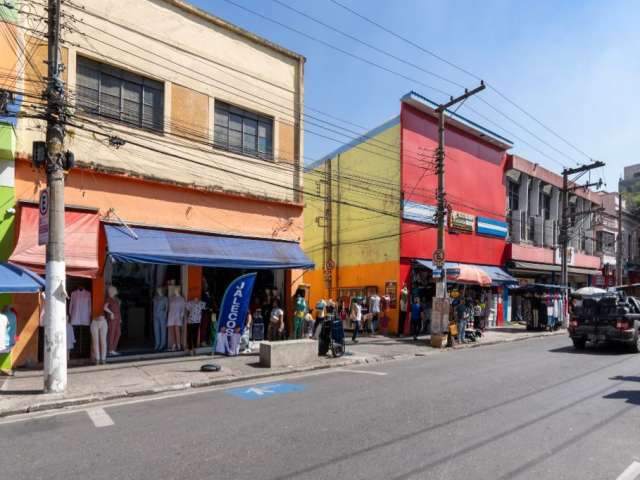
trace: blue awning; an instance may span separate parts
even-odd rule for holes
[[[480,268],[486,272],[492,280],[492,284],[496,286],[506,286],[517,285],[518,281],[501,268],[496,266],[468,264]],[[414,262],[420,265],[431,270],[437,269],[431,260],[416,259]],[[445,262],[445,268],[450,271],[458,269],[461,264],[453,262]]]
[[[314,268],[314,263],[306,256],[297,243],[284,241],[251,239],[244,238],[136,227],[129,228],[113,225],[105,225],[109,256],[119,262],[188,265],[245,269],[271,269]]]
[[[44,279],[35,273],[25,268],[6,262],[0,262],[0,293],[35,293],[45,288],[45,283]]]

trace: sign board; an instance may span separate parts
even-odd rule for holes
[[[445,262],[445,253],[443,249],[436,249],[433,254],[433,262],[437,267],[441,268],[444,266]]]
[[[257,273],[250,273],[238,277],[230,283],[225,292],[221,303],[218,329],[218,333],[214,347],[216,353],[221,353],[230,356],[238,355],[240,340],[249,308],[251,296]]]
[[[39,201],[39,214],[38,237],[38,245],[45,245],[48,243],[49,231],[49,210],[50,206],[49,191],[48,187],[40,192]]]
[[[449,318],[450,302],[448,298],[433,297],[433,304],[431,326],[431,334],[440,334],[448,332]]]
[[[506,238],[508,235],[508,224],[505,222],[497,220],[484,217],[477,217],[476,233],[480,235],[484,235],[491,236],[499,238]]]
[[[286,383],[274,383],[272,384],[264,384],[235,388],[226,391],[227,394],[238,397],[244,400],[257,400],[266,398],[281,394],[300,392],[305,391],[305,385]]]
[[[432,270],[432,277],[436,279],[442,278],[443,272],[444,271],[440,268],[435,268],[437,269]]]
[[[575,262],[575,251],[574,247],[567,247],[567,265],[569,266],[573,266]],[[561,256],[561,249],[562,248],[558,247],[555,250],[555,262],[557,265],[561,265],[562,261]]]
[[[461,212],[453,211],[449,217],[449,228],[457,230],[467,232],[473,232],[474,230],[475,216]]]
[[[437,225],[437,218],[436,216],[437,210],[436,206],[422,204],[408,200],[404,200],[403,205],[402,218],[406,220],[433,225]]]

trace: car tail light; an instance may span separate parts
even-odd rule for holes
[[[620,330],[626,330],[629,328],[629,324],[627,321],[623,321],[619,320],[616,324],[616,328]]]
[[[571,319],[570,322],[570,326],[574,327],[578,327],[579,325],[579,323],[577,319]]]

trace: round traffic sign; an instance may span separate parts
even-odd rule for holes
[[[40,214],[45,216],[48,212],[49,206],[49,193],[48,189],[45,189],[40,192],[39,205]]]
[[[436,266],[441,267],[444,265],[445,255],[444,250],[440,249],[436,249],[433,254],[433,261]]]

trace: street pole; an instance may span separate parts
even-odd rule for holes
[[[605,166],[604,162],[596,161],[590,164],[580,166],[575,168],[563,169],[563,185],[561,194],[562,203],[560,237],[561,259],[561,285],[565,287],[569,287],[568,274],[568,267],[567,252],[569,235],[568,234],[568,212],[569,190],[573,191],[577,188],[587,188],[594,185],[601,186],[601,181],[593,184],[589,184],[582,186],[575,186],[569,187],[569,176],[579,173],[585,172]]]
[[[623,218],[623,210],[622,212],[623,205],[622,200],[622,196],[619,184],[618,193],[618,206],[617,217],[618,223],[617,228],[616,251],[616,285],[623,285],[623,236],[622,234],[623,230],[623,224],[622,220]]]
[[[64,243],[64,158],[63,148],[65,131],[62,123],[64,88],[60,77],[61,69],[59,54],[60,50],[60,0],[48,0],[48,78],[46,94],[47,104],[47,127],[46,136],[47,156],[45,165],[50,199],[49,212],[49,229],[46,250],[46,290],[44,328],[44,392],[49,393],[60,393],[65,391],[67,383],[66,312],[66,303]]]
[[[443,316],[435,322],[434,328],[441,330],[437,332],[432,328],[432,333],[442,333],[448,329],[448,307],[443,307],[447,300],[447,280],[445,244],[445,226],[446,204],[445,181],[445,112],[452,106],[461,102],[485,89],[485,84],[481,81],[481,85],[472,90],[465,90],[464,94],[456,98],[451,97],[449,101],[438,106],[435,111],[438,115],[438,147],[436,155],[436,171],[438,179],[437,202],[437,250],[441,269],[442,269],[441,281],[436,284],[436,299],[440,299],[438,309],[434,307],[432,311],[437,311]],[[434,264],[436,262],[435,253],[433,257]]]

